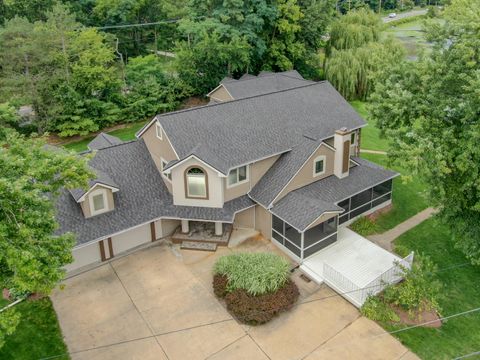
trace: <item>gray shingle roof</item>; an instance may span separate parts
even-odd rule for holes
[[[123,142],[120,139],[111,135],[102,132],[96,136],[87,146],[90,150],[98,150],[109,147],[115,145],[121,144]]]
[[[371,187],[398,176],[398,173],[385,169],[378,165],[361,158],[353,158],[359,165],[351,168],[348,176],[342,179],[340,179],[333,175],[293,191],[288,194],[276,203],[271,210],[272,213],[286,221],[300,231],[303,231],[324,212],[329,211],[340,211],[344,210],[336,205],[339,202]]]
[[[195,149],[202,149],[202,160],[210,164],[220,161],[216,168],[226,176],[231,168],[288,151],[309,139],[319,140],[333,136],[335,130],[344,127],[354,129],[365,125],[364,121],[329,82],[319,82],[263,95],[159,115],[157,117],[181,159],[195,153]]]
[[[297,71],[290,71],[277,73],[265,72],[260,73],[258,77],[250,74],[244,74],[239,80],[229,79],[223,79],[221,83],[227,90],[234,99],[240,99],[274,92],[314,83],[313,81],[305,80]]]
[[[204,220],[232,222],[236,211],[237,212],[251,206],[255,203],[246,195],[225,203],[223,208],[211,208],[180,206],[173,205],[173,200],[164,183],[143,141],[139,140],[106,148],[98,151],[90,162],[90,166],[108,175],[120,188],[119,192],[114,193],[115,208],[113,211],[85,219],[79,205],[67,191],[63,192],[57,202],[57,219],[60,226],[57,233],[72,232],[76,234],[77,244],[86,243],[93,240],[105,237],[130,228],[162,217],[169,218],[185,218],[195,220]]]

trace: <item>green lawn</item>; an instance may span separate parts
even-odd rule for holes
[[[380,130],[376,127],[374,123],[371,119],[366,108],[367,103],[359,100],[355,100],[350,102],[350,103],[360,115],[367,121],[368,125],[361,130],[361,148],[370,150],[387,151],[388,149],[388,139],[380,137]]]
[[[412,251],[430,256],[433,261],[437,264],[439,269],[448,268],[439,272],[437,276],[444,286],[440,303],[442,317],[480,307],[480,267],[470,265],[453,268],[458,264],[463,264],[467,261],[461,252],[455,249],[448,228],[434,219],[429,219],[401,236],[395,241],[395,250],[403,256]],[[438,329],[418,328],[396,334],[398,339],[423,359],[451,359],[480,350],[480,312],[451,319]],[[384,326],[389,330],[393,330],[393,326]]]
[[[123,128],[121,128],[107,133],[117,137],[124,141],[132,140],[135,139],[135,133],[139,130],[145,125],[145,121],[133,123],[127,125]],[[78,141],[69,143],[64,145],[64,147],[74,151],[79,152],[87,150],[87,146],[90,141],[94,138],[94,136],[90,136]]]
[[[0,350],[0,359],[12,359],[19,360],[38,359],[54,355],[67,353],[66,345],[64,344],[61,332],[53,306],[49,298],[45,298],[37,301],[25,301],[15,306],[15,309],[21,313],[21,321],[13,335],[6,338],[6,343]],[[56,358],[61,360],[70,359],[67,355]],[[0,301],[0,307],[5,305],[6,301]]]
[[[415,177],[407,182],[400,176],[394,179],[393,186],[393,207],[389,212],[379,216],[376,220],[376,233],[382,233],[392,228],[428,207],[428,202],[425,196],[425,185]],[[387,162],[387,156],[376,154],[364,154],[360,156],[368,160],[376,163],[387,168],[391,168],[403,175],[408,173],[397,166],[390,166]],[[362,235],[370,235],[372,231],[367,231],[366,233],[362,233]]]

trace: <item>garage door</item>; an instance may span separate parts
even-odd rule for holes
[[[74,259],[74,263],[65,266],[66,271],[71,271],[93,263],[101,261],[100,251],[99,248],[99,244],[97,242],[72,250],[72,254]]]
[[[112,237],[113,252],[115,256],[120,253],[131,249],[142,244],[146,243],[151,241],[151,235],[150,224],[147,224]]]

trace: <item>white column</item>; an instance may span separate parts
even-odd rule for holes
[[[217,236],[221,236],[223,233],[223,226],[222,222],[215,222],[215,235]]]
[[[187,220],[181,220],[181,232],[184,233],[188,233],[189,231],[189,221]]]

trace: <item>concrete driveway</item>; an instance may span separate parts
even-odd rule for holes
[[[160,243],[73,277],[64,281],[64,289],[55,291],[52,298],[67,345],[73,359],[242,359],[250,360],[279,359],[328,359],[332,358],[353,359],[416,359],[413,354],[375,323],[360,316],[358,310],[327,287],[305,282],[297,271],[293,276],[301,291],[301,297],[296,307],[267,324],[255,327],[245,326],[234,320],[213,294],[211,288],[211,267],[218,256],[233,251],[276,251],[272,244],[262,239],[248,241],[234,249],[221,248],[215,253],[180,250],[165,243]]]

